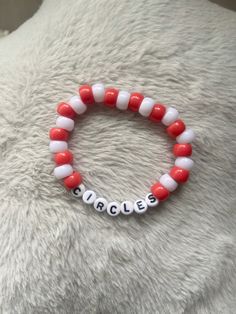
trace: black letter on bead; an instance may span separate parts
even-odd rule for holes
[[[110,213],[112,214],[116,214],[116,210],[115,212],[111,210],[114,209],[112,208],[117,209],[117,206],[116,205],[112,205],[110,208]]]
[[[75,195],[78,195],[81,191],[82,190],[78,187],[76,187],[73,191]]]
[[[92,193],[87,197],[87,201],[91,198],[92,194]]]
[[[155,196],[154,198],[153,194],[149,194],[148,197],[148,198],[150,201],[150,203],[155,203],[156,201]]]
[[[129,213],[130,211],[129,209],[128,211],[126,204],[124,202],[123,206],[124,208],[124,212]]]
[[[96,206],[96,208],[102,211],[105,204],[103,202],[99,202]]]
[[[145,209],[145,207],[143,207],[143,205],[142,201],[137,201],[136,203],[138,207],[138,209],[143,210],[141,209]]]

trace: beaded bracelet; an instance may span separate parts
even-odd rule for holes
[[[183,121],[179,119],[179,112],[173,107],[166,108],[163,104],[157,103],[152,99],[139,93],[130,93],[126,91],[120,91],[114,88],[109,88],[105,89],[103,84],[94,84],[93,86],[85,85],[79,87],[78,96],[73,96],[67,103],[63,102],[57,106],[57,112],[59,115],[56,121],[56,126],[50,130],[50,150],[54,155],[54,159],[56,166],[54,170],[54,174],[57,179],[63,179],[65,187],[71,191],[72,195],[77,198],[81,198],[87,204],[93,204],[94,208],[99,212],[107,211],[110,216],[116,216],[120,213],[128,215],[134,212],[141,214],[146,212],[147,208],[157,206],[159,202],[167,199],[170,193],[176,189],[179,183],[185,183],[188,179],[190,170],[193,166],[193,161],[189,157],[192,153],[192,147],[190,143],[195,139],[194,133],[191,129],[187,129]],[[148,118],[154,122],[161,122],[167,127],[166,130],[169,135],[177,141],[173,148],[173,152],[176,157],[175,164],[168,173],[161,176],[158,182],[151,186],[150,193],[148,193],[144,199],[139,199],[135,202],[127,201],[120,203],[114,201],[109,203],[104,197],[98,197],[94,191],[86,189],[82,182],[82,177],[80,173],[73,170],[72,166],[73,160],[73,155],[68,149],[68,143],[69,133],[73,130],[75,117],[84,113],[88,106],[97,103],[103,103],[107,106],[113,108],[115,107],[121,110],[129,109],[134,112],[138,112],[143,116]]]

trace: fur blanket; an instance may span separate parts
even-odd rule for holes
[[[69,0],[45,0],[38,12],[17,30],[0,40],[0,276],[0,313],[70,313],[123,313],[153,314],[236,313],[236,201],[235,197],[236,103],[236,14],[206,0],[130,0]],[[169,200],[142,216],[112,218],[107,215],[99,214],[90,206],[86,206],[71,197],[52,176],[53,164],[48,147],[48,131],[55,121],[55,106],[59,101],[67,99],[84,82],[93,83],[99,81],[120,88],[140,91],[179,110],[183,119],[197,134],[193,157],[196,164],[188,184],[174,193]],[[171,151],[172,141],[168,140],[163,129],[130,112],[121,112],[98,106],[79,119],[70,145],[76,156],[75,165],[82,173],[87,185],[110,200],[134,200],[148,192],[149,186],[174,163]]]

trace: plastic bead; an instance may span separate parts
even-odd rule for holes
[[[133,208],[133,203],[130,201],[126,201],[122,202],[120,206],[121,212],[121,213],[125,215],[129,215],[133,212],[134,206]]]
[[[57,165],[68,164],[72,164],[73,162],[73,154],[68,150],[61,152],[55,154],[54,156],[54,160]]]
[[[191,144],[175,144],[173,148],[173,153],[176,157],[180,157],[191,156],[192,152],[192,148]]]
[[[97,198],[94,203],[94,207],[96,211],[101,212],[105,211],[107,208],[108,203],[106,199],[104,198],[100,198],[102,197],[98,198]]]
[[[174,166],[170,171],[170,175],[176,182],[180,183],[184,183],[188,180],[189,176],[189,171],[185,169],[184,169]]]
[[[153,107],[151,114],[149,115],[149,119],[154,122],[160,122],[162,119],[166,111],[166,109],[164,105],[160,104],[155,104]]]
[[[159,181],[168,191],[172,192],[177,188],[178,184],[169,174],[165,174],[160,177]]]
[[[194,141],[195,139],[195,134],[192,129],[186,129],[185,131],[176,138],[176,141],[180,144],[186,143],[190,143]]]
[[[61,114],[59,115],[64,116],[68,118],[74,119],[76,117],[76,113],[70,105],[64,102],[62,102],[58,105],[57,110],[58,114]]]
[[[50,133],[49,135],[51,140],[63,141],[67,141],[69,137],[69,133],[65,129],[59,128],[51,128]]]
[[[74,127],[74,120],[71,119],[66,117],[60,116],[59,116],[56,121],[56,125],[58,128],[62,128],[68,131],[72,131]]]
[[[80,115],[84,113],[87,109],[87,107],[78,96],[73,96],[68,102],[68,103],[78,115]]]
[[[81,184],[82,180],[82,177],[80,173],[75,171],[72,174],[64,179],[64,184],[68,189],[72,189],[76,187]]]
[[[134,202],[134,211],[139,214],[141,214],[145,212],[146,212],[148,207],[146,202],[142,199],[138,199],[138,200]]]
[[[147,117],[151,114],[154,104],[154,100],[151,98],[145,97],[142,102],[139,108],[139,112],[142,116]]]
[[[166,112],[162,119],[162,123],[167,126],[171,125],[174,122],[178,119],[179,114],[177,110],[175,108],[169,107]]]
[[[95,103],[95,102],[92,89],[91,86],[87,85],[82,85],[79,89],[79,91],[80,97],[83,103],[87,105],[90,105]]]
[[[102,103],[104,101],[105,89],[103,84],[99,83],[98,84],[94,84],[92,87],[92,90],[95,102],[98,103]]]
[[[188,170],[191,170],[194,164],[193,160],[189,158],[185,157],[180,157],[176,158],[175,162],[175,166]]]
[[[73,169],[71,165],[69,164],[66,164],[59,166],[55,168],[54,169],[54,174],[57,179],[62,179],[69,176],[73,173]]]
[[[148,193],[145,198],[145,202],[147,203],[148,207],[156,207],[159,203],[158,199],[151,193]]]
[[[175,138],[182,133],[185,129],[185,125],[183,121],[179,119],[177,120],[173,123],[170,125],[169,126],[166,130],[169,136],[173,138]]]
[[[120,91],[118,95],[116,103],[116,107],[121,110],[126,110],[128,107],[130,97],[130,93],[126,91]]]
[[[85,186],[82,184],[80,184],[80,185],[72,189],[71,190],[72,195],[77,198],[81,198],[85,191]]]
[[[117,216],[120,212],[120,207],[119,203],[115,202],[110,202],[107,206],[107,213],[111,216]]]
[[[84,202],[84,203],[89,204],[93,204],[96,199],[96,194],[95,192],[91,190],[86,190],[88,191],[85,191],[82,197],[82,198]]]
[[[136,112],[138,111],[141,104],[144,98],[144,96],[142,94],[138,93],[132,93],[130,97],[129,104],[128,103],[128,108],[132,111]]]
[[[113,88],[108,88],[107,90],[106,88],[104,100],[104,104],[109,107],[115,107],[116,105],[116,103],[119,91],[117,89]]]
[[[162,184],[158,183],[154,184],[151,188],[151,191],[154,196],[160,201],[162,201],[166,200],[169,196],[169,192]]]
[[[50,141],[49,148],[51,153],[55,153],[62,152],[68,149],[68,145],[67,142],[63,141]]]

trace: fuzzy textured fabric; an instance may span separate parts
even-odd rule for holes
[[[0,313],[57,313],[123,313],[153,314],[236,313],[236,201],[235,197],[236,103],[236,14],[205,0],[130,0],[93,0],[45,0],[38,12],[17,30],[0,41],[0,254]],[[79,84],[100,81],[107,85],[141,92],[178,109],[187,125],[198,133],[193,156],[196,164],[188,184],[174,192],[169,200],[142,216],[112,218],[105,214],[98,214],[93,208],[73,199],[53,177],[53,164],[48,147],[48,129],[55,124],[55,105],[73,94]],[[168,170],[173,162],[171,151],[172,141],[168,139],[162,127],[130,112],[120,112],[97,105],[79,119],[70,143],[76,157],[75,166],[82,172],[86,185],[110,200],[133,200],[147,193],[150,185],[163,173]]]

